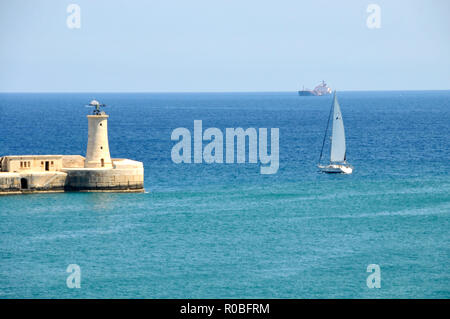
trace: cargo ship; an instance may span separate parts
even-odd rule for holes
[[[323,82],[318,85],[312,90],[307,89],[303,88],[302,90],[298,91],[299,96],[320,96],[333,94],[331,88],[324,82],[326,81],[321,81]]]

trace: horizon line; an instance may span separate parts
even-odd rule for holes
[[[88,94],[92,93],[99,94],[203,94],[207,93],[211,94],[226,93],[297,93],[299,90],[259,91],[254,91],[248,90],[250,91],[0,91],[0,94],[65,94],[84,93]],[[355,89],[349,90],[332,90],[339,92],[399,92],[430,91],[450,91],[450,89],[383,89],[377,90]]]

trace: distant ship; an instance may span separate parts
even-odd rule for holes
[[[303,88],[302,90],[298,91],[299,96],[321,96],[333,94],[331,88],[324,82],[326,81],[322,81],[322,83],[318,85],[314,88],[314,90],[305,89]]]

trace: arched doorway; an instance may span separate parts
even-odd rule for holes
[[[28,189],[28,180],[25,178],[21,178],[20,183],[21,181],[21,189]]]
[[[102,157],[101,162],[101,167],[104,167],[104,160]]]

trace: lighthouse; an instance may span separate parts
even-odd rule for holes
[[[97,100],[92,100],[89,105],[95,107],[92,115],[87,115],[88,121],[88,140],[87,149],[84,168],[112,168],[112,163],[110,155],[108,139],[108,134],[107,121],[109,116],[99,108],[106,105],[100,104]]]
[[[144,192],[144,167],[142,162],[124,158],[111,158],[109,149],[108,136],[108,115],[99,108],[106,106],[93,99],[88,106],[94,107],[93,113],[87,116],[88,120],[88,140],[86,156],[76,155],[22,155],[0,156],[0,195],[7,194],[62,192],[66,191],[77,192],[130,192],[137,193]]]

